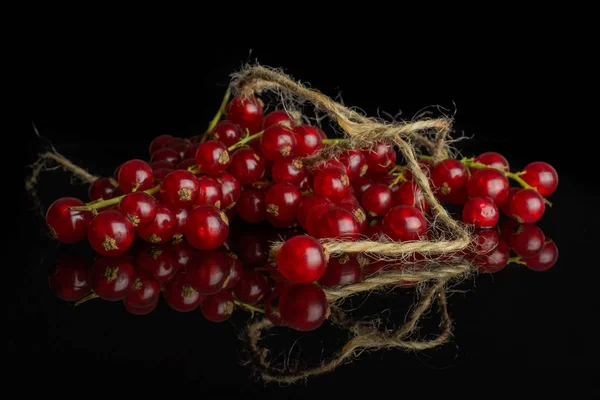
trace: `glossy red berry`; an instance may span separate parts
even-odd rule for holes
[[[345,166],[346,172],[350,180],[354,181],[358,178],[364,176],[367,172],[368,168],[367,161],[362,151],[358,150],[348,150],[341,153],[338,158],[341,163]]]
[[[173,279],[179,268],[177,264],[173,247],[169,245],[149,245],[141,250],[135,260],[137,269],[149,272],[160,284],[164,284]]]
[[[188,170],[188,168],[196,165],[196,161],[195,158],[186,158],[177,164],[176,169],[181,170]]]
[[[245,269],[242,274],[241,278],[233,290],[236,297],[241,301],[247,304],[255,304],[264,298],[264,296],[268,294],[269,288],[266,278],[262,274],[257,271],[249,269]]]
[[[106,210],[101,212],[90,222],[88,230],[88,240],[92,248],[97,252],[105,256],[115,256],[120,255],[129,249],[134,239],[134,228],[129,220],[117,210]]]
[[[251,184],[257,181],[263,177],[265,173],[265,160],[258,152],[252,149],[239,149],[233,154],[229,171],[238,181],[240,184],[245,185]]]
[[[150,313],[155,310],[158,304],[158,299],[152,303],[146,306],[140,307],[136,307],[131,305],[127,297],[123,300],[123,301],[126,311],[132,314],[137,315],[146,315]]]
[[[360,205],[360,203],[359,201],[354,194],[350,193],[340,200],[338,204],[349,203]]]
[[[471,224],[477,228],[491,228],[497,225],[499,218],[499,210],[493,200],[488,197],[476,197],[467,201],[463,209],[462,216],[462,221],[467,224]]]
[[[349,193],[350,189],[350,182],[348,177],[345,172],[335,168],[328,168],[318,172],[314,178],[313,187],[315,194],[321,195],[329,199],[335,203],[339,201]]]
[[[555,169],[550,165],[544,162],[534,162],[527,165],[523,170],[524,174],[520,176],[523,180],[536,189],[544,198],[554,193],[558,185],[558,175]]]
[[[533,256],[528,258],[524,258],[523,260],[528,268],[535,271],[545,271],[554,266],[558,258],[558,249],[556,245],[553,241],[549,240],[543,246],[540,252]]]
[[[218,292],[224,287],[226,280],[229,276],[230,272],[230,262],[225,253],[217,251],[203,251],[195,254],[191,262],[187,267],[185,273],[185,279],[200,295],[210,295]]]
[[[286,221],[295,220],[301,196],[300,190],[293,185],[288,183],[279,183],[272,186],[267,192],[265,196],[266,207],[266,211],[273,219],[281,221]]]
[[[149,147],[149,154],[151,155],[153,154],[158,150],[164,147],[167,142],[174,138],[170,135],[164,134],[165,135],[160,135],[153,139]]]
[[[185,170],[175,170],[167,175],[162,181],[160,187],[161,198],[168,207],[175,209],[182,209],[180,208],[190,209],[195,203],[198,198],[199,192],[199,184],[198,180],[194,174]]]
[[[200,309],[204,317],[211,322],[223,322],[229,319],[233,312],[235,303],[234,302],[234,298],[230,291],[224,290],[210,296],[206,296],[200,305]]]
[[[95,262],[89,272],[90,286],[101,299],[109,301],[116,301],[124,299],[128,294],[132,288],[135,280],[135,271],[132,265],[123,257],[102,257]]]
[[[248,129],[252,134],[260,131],[262,125],[263,113],[263,106],[262,101],[252,96],[236,96],[228,103],[226,111],[226,116],[228,120],[238,125],[243,129]]]
[[[46,223],[52,236],[63,243],[74,243],[83,240],[87,236],[88,228],[93,216],[91,212],[85,211],[70,211],[69,207],[76,207],[85,206],[85,203],[78,199],[70,197],[63,197],[53,202],[46,212]]]
[[[305,176],[306,170],[303,166],[301,160],[288,158],[289,159],[281,159],[274,162],[271,172],[271,176],[276,183],[288,183],[298,187],[301,183]]]
[[[511,215],[510,206],[510,202],[515,193],[522,189],[523,188],[517,187],[511,187],[506,198],[502,203],[498,204],[499,207],[505,215],[510,217]]]
[[[313,193],[312,188],[312,186],[314,179],[312,172],[307,169],[303,179],[302,180],[298,186],[298,187],[304,195],[305,194]]]
[[[487,254],[494,250],[497,246],[500,240],[500,236],[497,230],[491,229],[477,229],[473,235],[472,248],[468,250],[473,254],[482,255]]]
[[[153,162],[149,164],[153,170],[155,172],[160,169],[168,169],[173,170],[177,168],[177,165],[168,161],[162,160],[160,161]]]
[[[428,212],[431,207],[427,202],[420,187],[414,182],[408,181],[392,188],[392,200],[394,205],[405,205],[415,207],[419,209],[423,212]]]
[[[374,183],[370,176],[366,176],[360,177],[355,180],[352,182],[355,196],[358,198],[361,198],[363,193]]]
[[[174,150],[178,153],[179,159],[181,160],[185,158],[185,155],[191,143],[181,138],[173,138],[165,143],[164,148],[170,148]]]
[[[325,211],[333,206],[333,203],[328,199],[323,196],[312,194],[314,195],[303,196],[298,204],[297,217],[298,221],[303,228],[310,233],[308,221],[311,216],[315,220]]]
[[[138,270],[132,287],[126,297],[127,304],[133,307],[140,308],[149,306],[158,301],[161,292],[159,283],[153,276],[151,273],[144,270]]]
[[[157,207],[156,217],[150,224],[138,227],[136,230],[139,236],[145,241],[155,244],[162,244],[166,243],[172,239],[177,228],[177,220],[173,212],[169,208],[162,204],[158,204]]]
[[[367,223],[367,215],[365,211],[359,204],[352,202],[351,203],[345,202],[341,202],[336,207],[342,208],[348,210],[354,216],[356,220],[359,224],[359,233],[361,233],[366,229]]]
[[[322,287],[328,288],[340,286],[345,286],[360,281],[361,277],[361,269],[358,263],[354,257],[345,256],[341,258],[331,258],[328,264],[324,275],[318,280]]]
[[[212,250],[217,248],[223,244],[227,238],[229,233],[229,221],[225,214],[215,207],[208,205],[203,205],[195,208],[190,211],[188,216],[188,220],[184,231],[184,235],[189,243],[196,249],[205,250]]]
[[[119,204],[119,209],[122,214],[126,216],[134,227],[137,227],[149,224],[155,219],[157,210],[157,205],[154,199],[149,195],[143,192],[132,192],[125,195]]]
[[[88,191],[88,196],[91,202],[92,201],[100,199],[107,200],[113,198],[115,193],[116,188],[113,184],[113,180],[109,178],[100,178],[90,184]]]
[[[294,128],[294,124],[291,118],[286,111],[282,110],[276,110],[266,115],[263,120],[262,125],[262,129],[264,130],[272,126],[277,125],[281,125],[291,130]]]
[[[318,238],[331,238],[345,240],[355,240],[359,239],[361,226],[356,217],[349,211],[343,208],[335,207],[324,212],[319,218],[316,224],[316,228],[318,233]]]
[[[272,215],[274,214],[266,213],[266,219],[274,228],[281,229],[288,229],[296,227],[298,224],[297,219],[295,218],[287,220],[283,220],[277,219]]]
[[[221,209],[227,209],[234,206],[241,196],[242,190],[241,186],[237,179],[233,177],[230,173],[224,172],[214,177],[218,182],[221,186],[222,192],[222,196]]]
[[[383,216],[393,207],[392,193],[391,189],[386,185],[377,183],[372,185],[365,191],[361,197],[361,204],[370,217]]]
[[[545,211],[545,205],[543,197],[535,190],[531,189],[522,189],[515,192],[510,201],[509,206],[511,217],[522,223],[534,223],[541,219]]]
[[[204,176],[197,176],[198,190],[198,196],[195,202],[194,206],[207,205],[212,205],[218,208],[222,208],[223,202],[223,194],[222,185],[214,178],[209,177],[204,175]]]
[[[260,149],[264,156],[269,160],[275,161],[279,159],[286,158],[294,155],[297,144],[296,139],[292,131],[281,125],[275,125],[266,129],[260,139]]]
[[[329,159],[329,160],[319,162],[319,163],[315,164],[310,167],[313,174],[316,174],[321,171],[327,169],[334,168],[340,170],[340,171],[345,173],[346,171],[346,167],[339,160],[333,159]]]
[[[299,235],[291,238],[284,242],[277,254],[277,262],[278,268],[282,275],[288,280],[293,283],[310,283],[319,280],[325,272],[327,265],[328,256],[322,246],[315,238],[304,235]]]
[[[225,144],[216,140],[209,140],[199,145],[196,150],[196,156],[195,154],[196,163],[200,171],[210,176],[218,175],[226,170],[231,165],[232,161],[228,150]]]
[[[478,163],[490,166],[490,167],[502,170],[506,172],[510,170],[508,161],[505,157],[498,153],[494,152],[486,152],[481,154],[474,159],[475,162]]]
[[[490,273],[494,273],[499,271],[503,269],[508,263],[510,256],[510,249],[507,243],[502,240],[499,240],[498,244],[491,252],[477,256],[474,261],[478,268],[480,272]]]
[[[297,143],[295,156],[302,157],[306,157],[313,154],[323,146],[322,142],[324,138],[324,133],[323,136],[318,128],[307,125],[301,125],[294,128],[293,132],[296,138]]]
[[[118,178],[119,186],[123,193],[127,193],[138,190],[141,191],[149,189],[154,185],[154,178],[152,169],[149,164],[141,160],[136,159],[125,162],[120,168]]]
[[[180,158],[179,154],[176,150],[168,148],[161,148],[152,154],[150,161],[153,163],[161,161],[165,161],[175,165],[178,164],[181,158]]]
[[[160,168],[153,171],[155,180],[155,183],[159,183],[170,173],[176,169],[174,169]]]
[[[396,161],[396,154],[392,145],[382,142],[378,142],[369,149],[363,151],[369,170],[375,172],[383,172],[387,171],[395,165]]]
[[[165,300],[170,307],[179,312],[188,312],[198,308],[204,297],[199,294],[184,278],[184,274],[180,273],[175,276],[173,280],[166,285],[163,292]]]
[[[418,240],[426,234],[427,228],[427,222],[419,209],[409,206],[402,205],[393,207],[384,217],[382,223],[382,230],[391,240],[398,241],[405,241]]]
[[[188,146],[186,151],[182,159],[183,160],[180,164],[184,161],[189,160],[194,160],[194,164],[191,165],[195,165],[195,157],[197,150],[197,149],[200,144],[201,143],[195,143]]]
[[[539,253],[542,249],[546,240],[543,231],[537,226],[533,224],[524,224],[522,225],[517,225],[516,229],[512,230],[510,233],[508,243],[514,252],[518,255],[525,258],[528,257],[532,257]]]
[[[215,127],[211,133],[212,137],[216,140],[222,142],[226,147],[230,147],[240,141],[244,136],[244,132],[239,125],[233,123],[229,121],[220,121]]]
[[[449,199],[451,195],[466,188],[468,177],[467,169],[460,161],[453,159],[447,159],[438,163],[432,168],[430,176],[431,181],[439,196],[444,199]]]
[[[235,256],[231,254],[226,254],[225,257],[229,263],[230,271],[228,276],[224,283],[223,289],[233,289],[237,284],[240,280],[243,273],[243,266],[240,260]]]
[[[266,216],[265,190],[249,189],[243,191],[235,207],[238,214],[242,219],[250,223],[258,223],[265,220]]]
[[[61,263],[59,262],[56,268],[49,277],[49,285],[54,294],[59,298],[66,301],[78,301],[88,294],[90,290],[87,267],[82,260],[71,260]]]
[[[310,331],[316,329],[321,326],[325,318],[327,311],[327,302],[326,297],[323,291],[319,286],[312,284],[293,284],[283,288],[282,293],[279,299],[279,311],[282,318],[285,323],[292,328],[299,331]]]
[[[478,170],[472,174],[467,183],[467,192],[471,198],[478,197],[487,197],[492,199],[497,204],[502,204],[508,196],[509,192],[509,183],[504,173],[496,169],[490,168]]]

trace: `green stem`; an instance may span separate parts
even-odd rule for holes
[[[200,140],[200,144],[206,141],[209,135],[225,113],[225,109],[229,100],[231,93],[230,88],[228,88],[225,93],[220,106],[216,114],[213,119],[209,122],[208,128],[204,133]]]
[[[501,168],[494,167],[481,163],[475,162],[473,158],[463,158],[461,161],[465,166],[471,169],[477,169],[494,168],[504,173],[507,178],[511,179],[520,184],[523,188],[536,190],[536,189],[523,180],[520,176],[526,172],[516,172],[518,173],[509,172]]]
[[[432,161],[434,160],[433,156],[422,155],[418,155],[417,158],[421,160]]]
[[[111,199],[99,201],[95,201],[88,203],[84,206],[78,206],[68,207],[72,211],[92,211],[98,209],[107,207],[113,205],[119,204],[121,200],[126,196],[122,195]],[[160,189],[160,184],[149,189],[144,192],[150,195],[157,193]]]
[[[401,171],[396,177],[392,183],[390,183],[389,188],[393,188],[396,185],[401,182],[406,182],[407,180],[405,176],[404,175],[404,171]]]
[[[343,142],[347,140],[347,139],[342,138],[336,139],[331,139],[327,138],[329,139],[323,139],[322,142],[324,144],[335,144]]]
[[[265,131],[262,131],[252,135],[247,134],[243,139],[242,139],[228,148],[227,151],[231,152],[241,147],[245,146],[245,144],[249,142],[262,136],[264,132]]]
[[[252,315],[253,314],[255,313],[253,312],[264,313],[266,312],[264,310],[253,306],[242,302],[238,300],[234,300],[234,303],[239,306],[248,310],[251,311]]]
[[[526,265],[526,262],[522,260],[523,259],[519,256],[515,256],[517,257],[513,257],[509,258],[508,263],[509,264],[513,263],[515,264]]]
[[[93,292],[88,295],[84,297],[75,303],[74,307],[76,307],[87,301],[100,297],[95,293]]]

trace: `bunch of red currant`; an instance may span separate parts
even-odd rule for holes
[[[149,161],[130,160],[117,167],[113,178],[100,178],[89,187],[90,203],[69,197],[56,200],[47,211],[46,220],[52,234],[62,243],[73,243],[87,238],[92,248],[103,256],[88,273],[95,296],[111,300],[125,299],[126,308],[142,313],[154,308],[161,285],[169,304],[182,312],[200,306],[205,316],[212,320],[222,320],[231,314],[233,303],[254,311],[259,300],[265,301],[265,310],[273,321],[300,330],[316,329],[325,319],[327,303],[323,287],[344,285],[359,281],[366,271],[377,271],[382,264],[374,262],[366,266],[355,256],[332,260],[317,239],[392,241],[422,240],[429,237],[428,218],[430,207],[408,169],[398,164],[394,146],[385,141],[375,143],[367,149],[346,150],[334,159],[312,165],[303,165],[302,159],[343,139],[329,139],[318,127],[298,124],[284,111],[278,110],[263,116],[263,102],[252,96],[237,96],[222,108],[204,136],[187,139],[162,135],[151,141]],[[520,173],[510,172],[507,160],[498,153],[484,153],[474,159],[445,159],[436,163],[424,156],[421,165],[440,201],[463,206],[462,221],[479,229],[471,259],[486,270],[499,269],[511,260],[523,263],[535,269],[551,266],[550,253],[557,254],[555,244],[546,241],[540,230],[531,224],[539,220],[544,213],[547,196],[554,192],[559,181],[556,172],[548,163],[532,162]],[[254,224],[266,221],[276,228],[301,227],[306,234],[297,234],[287,240],[278,251],[275,264],[263,269],[271,276],[291,284],[269,286],[264,276],[255,270],[242,271],[238,260],[224,252],[230,231],[229,221],[235,218]],[[138,272],[126,258],[135,236],[155,246],[137,256]],[[502,236],[495,230],[500,214],[499,209],[512,219]],[[173,251],[173,259],[195,259],[190,263],[163,261]],[[508,243],[521,258],[510,260]],[[178,254],[181,248],[196,252],[195,256]],[[272,301],[279,297],[279,312],[271,307]],[[510,188],[509,179],[521,186]],[[68,278],[80,280],[76,273]],[[218,122],[222,113],[227,120]]]

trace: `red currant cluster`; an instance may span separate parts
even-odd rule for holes
[[[124,299],[128,310],[139,313],[154,309],[161,286],[168,304],[179,311],[189,311],[199,305],[207,318],[215,321],[227,319],[236,304],[251,310],[260,310],[253,306],[263,299],[266,313],[273,322],[301,330],[315,329],[324,321],[327,308],[326,295],[322,288],[350,284],[381,268],[382,263],[374,262],[367,265],[356,256],[329,259],[329,254],[317,239],[392,241],[409,241],[427,238],[430,207],[408,169],[398,164],[394,146],[385,141],[375,143],[367,149],[346,150],[334,159],[304,166],[302,159],[344,139],[329,139],[318,127],[298,124],[287,112],[278,110],[263,116],[263,102],[252,96],[239,96],[224,104],[204,135],[190,139],[162,135],[151,141],[149,161],[131,160],[120,165],[112,178],[99,178],[89,188],[90,203],[69,197],[56,200],[47,211],[46,220],[52,234],[62,243],[73,243],[87,238],[92,248],[103,256],[88,273],[95,296],[114,301]],[[481,230],[476,235],[476,263],[490,271],[513,260],[539,270],[554,263],[549,257],[557,250],[551,241],[547,243],[540,229],[530,224],[539,220],[544,213],[546,198],[557,188],[557,173],[550,165],[540,162],[529,164],[522,172],[512,173],[505,158],[496,153],[485,153],[474,159],[445,159],[436,163],[424,156],[421,165],[440,201],[463,206],[462,221]],[[264,269],[273,277],[291,284],[269,286],[264,276],[256,270],[243,270],[238,260],[223,251],[230,232],[229,221],[235,218],[254,224],[267,220],[275,228],[301,227],[307,234],[290,237],[278,251],[275,263]],[[126,256],[136,236],[153,245],[136,258],[137,272]],[[495,230],[500,214],[499,209],[512,218],[503,237]],[[191,257],[176,252],[197,252],[190,265],[177,261]],[[511,260],[507,242],[521,258]],[[70,272],[65,279],[80,281],[81,276]],[[63,297],[75,300],[83,290]],[[272,306],[272,300],[279,298],[278,312]],[[510,189],[509,178],[521,185]],[[218,122],[223,113],[227,120]]]

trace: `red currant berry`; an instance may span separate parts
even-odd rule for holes
[[[128,219],[118,211],[114,210],[104,210],[91,220],[88,230],[88,240],[93,249],[97,252],[105,256],[115,256],[120,255],[129,249],[134,239],[134,228]]]
[[[230,291],[224,290],[206,297],[200,305],[200,309],[204,317],[211,322],[223,322],[229,319],[233,312],[235,303],[234,302],[234,298]]]
[[[269,253],[269,246],[263,231],[262,227],[256,227],[256,229],[251,229],[242,233],[237,244],[239,254],[245,265],[259,265],[263,266],[267,261]]]
[[[210,176],[218,175],[226,170],[230,166],[232,162],[226,145],[219,141],[213,140],[209,140],[199,145],[196,151],[195,157],[198,168],[204,173]]]
[[[432,165],[430,161],[425,160],[421,160],[417,162],[420,168],[420,169],[427,178],[429,178],[431,174]],[[408,181],[413,181],[414,179],[413,173],[410,169],[406,169],[403,174],[403,175],[407,180]]]
[[[556,244],[550,240],[545,243],[540,252],[533,256],[528,258],[524,258],[523,260],[528,268],[535,271],[544,271],[550,269],[556,262],[558,258],[558,250]]]
[[[137,271],[137,276],[134,282],[131,290],[126,297],[126,303],[133,307],[139,308],[148,306],[158,301],[160,294],[160,286],[157,280],[152,275],[152,274],[144,270]]]
[[[160,168],[153,171],[155,180],[156,183],[160,183],[167,175],[175,170],[175,169]]]
[[[282,291],[279,301],[279,310],[282,318],[285,323],[292,328],[299,331],[310,331],[316,329],[321,326],[325,318],[327,310],[327,300],[325,294],[321,288],[313,284],[295,284],[286,286]]]
[[[360,203],[358,199],[351,193],[349,193],[343,198],[339,201],[339,204],[348,203],[357,204],[355,205],[360,205]],[[351,191],[353,191],[353,190],[351,187]]]
[[[346,240],[356,240],[359,238],[361,225],[355,216],[349,211],[343,208],[336,207],[324,212],[317,221],[316,226],[318,234],[318,238],[330,238]]]
[[[322,135],[319,129],[308,125],[301,125],[294,128],[293,132],[296,138],[297,144],[295,154],[299,157],[306,157],[311,155],[318,151],[323,146],[322,141],[327,136]]]
[[[194,160],[194,163],[188,166],[195,165],[195,156],[200,143],[196,143],[188,146],[186,151],[183,157],[181,158],[185,161],[186,160]]]
[[[491,229],[480,229],[475,231],[473,235],[472,248],[471,253],[478,255],[488,254],[496,248],[500,240],[500,236],[497,230]]]
[[[520,256],[525,258],[534,256],[542,250],[545,240],[545,236],[542,230],[534,224],[525,224],[523,225],[519,225],[510,234],[508,243],[515,253]]]
[[[395,178],[396,177],[390,174],[386,171],[387,172],[374,172],[368,173],[369,176],[373,182],[374,183],[384,184],[388,186],[394,182]]]
[[[361,198],[365,191],[374,183],[370,176],[365,176],[357,178],[354,182],[353,180],[353,185],[354,193],[357,198]]]
[[[472,174],[470,178],[468,179],[467,188],[468,195],[472,198],[477,197],[489,197],[497,204],[502,204],[505,200],[509,193],[509,183],[504,173],[496,169],[490,168],[481,169]]]
[[[158,298],[155,302],[143,307],[135,307],[130,304],[127,297],[123,300],[126,311],[134,315],[146,315],[150,313],[155,310],[158,304]]]
[[[229,171],[238,181],[241,185],[251,184],[257,181],[263,177],[265,173],[265,161],[259,153],[252,149],[240,149],[235,151],[233,155]]]
[[[558,175],[555,169],[550,165],[544,162],[534,162],[527,165],[523,170],[526,174],[520,175],[522,179],[537,190],[544,198],[554,193],[558,185]]]
[[[274,162],[271,172],[273,180],[277,183],[288,183],[298,187],[305,176],[306,172],[301,161],[298,159],[281,159]]]
[[[519,187],[512,187],[511,189],[510,187],[508,194],[506,198],[503,202],[499,204],[499,207],[505,215],[510,217],[511,215],[510,206],[510,202],[515,193],[522,189]]]
[[[164,160],[160,160],[162,161],[158,161],[150,163],[150,165],[153,170],[153,172],[156,172],[156,170],[163,169],[168,169],[173,170],[177,168],[177,165],[168,161]]]
[[[359,233],[361,233],[366,229],[367,223],[367,216],[364,209],[360,205],[356,203],[344,203],[344,202],[337,205],[336,207],[342,208],[348,210],[355,218],[359,224]]]
[[[160,161],[166,161],[176,165],[179,163],[180,159],[179,153],[175,150],[170,148],[162,148],[153,153],[150,160],[152,163]]]
[[[147,225],[138,227],[136,230],[139,236],[144,240],[150,243],[157,244],[163,244],[171,240],[173,237],[177,228],[177,220],[173,212],[168,207],[158,203],[156,216],[153,222]]]
[[[335,168],[327,168],[317,173],[313,183],[313,189],[316,194],[324,196],[334,202],[338,202],[348,194],[350,190],[350,184],[349,179],[345,172]]]
[[[277,254],[277,262],[278,268],[282,275],[288,280],[293,283],[310,283],[319,280],[323,275],[327,267],[328,256],[322,246],[315,238],[304,235],[299,235],[291,238],[284,242]]]
[[[119,209],[122,214],[126,216],[134,227],[142,226],[150,223],[155,220],[157,209],[157,205],[154,199],[149,195],[144,192],[132,192],[124,196],[119,205]]]
[[[396,161],[396,154],[393,147],[389,144],[382,142],[377,142],[372,148],[363,151],[369,170],[375,172],[383,172],[387,171],[395,165]]]
[[[175,209],[179,209],[183,208],[188,209],[192,207],[198,198],[199,192],[199,184],[198,180],[193,173],[185,170],[177,170],[168,174],[161,183],[160,188],[161,197],[168,207]]]
[[[173,138],[165,143],[164,148],[170,148],[176,151],[178,154],[180,160],[185,158],[185,155],[190,145],[191,144],[187,141],[183,139],[179,138]]]
[[[505,157],[498,153],[494,152],[485,152],[476,157],[474,160],[477,163],[483,164],[493,168],[508,172],[510,170],[508,161]]]
[[[499,212],[498,208],[492,199],[488,197],[476,197],[467,201],[463,209],[462,215],[462,219],[464,223],[473,225],[477,228],[490,228],[497,225],[499,218]]]
[[[260,149],[264,156],[269,160],[275,161],[279,159],[286,158],[294,155],[297,144],[296,139],[293,132],[281,125],[275,125],[266,129],[260,139]]]
[[[149,154],[151,155],[153,154],[158,150],[164,147],[167,142],[174,138],[170,135],[164,134],[165,135],[160,135],[153,139],[149,147]]]
[[[298,225],[297,220],[296,218],[291,219],[287,220],[281,220],[277,219],[272,215],[274,214],[267,213],[266,215],[266,219],[274,228],[281,229],[287,229],[296,227]]]
[[[175,277],[170,283],[166,285],[163,292],[165,300],[170,307],[179,312],[188,312],[197,308],[203,300],[204,297],[199,294],[184,278],[184,274],[180,273],[175,276]]]
[[[227,120],[239,125],[243,129],[248,129],[251,133],[255,133],[259,131],[262,125],[263,111],[263,106],[262,101],[252,96],[238,96],[233,98],[227,106],[226,113]]]
[[[211,133],[212,137],[216,140],[222,142],[226,147],[230,147],[238,142],[244,137],[244,133],[240,126],[229,121],[221,121],[216,125]]]
[[[323,161],[311,166],[311,171],[313,174],[317,174],[319,172],[323,170],[332,168],[337,169],[342,172],[346,174],[346,167],[340,161],[335,159],[330,159],[332,160]]]
[[[283,221],[290,221],[296,219],[297,211],[301,196],[300,192],[294,185],[287,183],[275,184],[268,190],[265,197],[266,207],[266,212],[276,220]]]
[[[187,241],[180,241],[173,244],[172,246],[174,253],[175,260],[177,268],[184,270],[187,268],[188,264],[190,264],[193,258],[198,251],[191,246]]]
[[[468,173],[466,168],[460,161],[453,159],[447,159],[438,163],[432,168],[430,176],[431,182],[441,198],[446,199],[454,192],[459,192],[461,189],[465,188],[468,180]]]
[[[301,198],[298,207],[297,213],[297,217],[298,221],[303,228],[308,231],[308,220],[310,216],[315,216],[316,214],[320,214],[329,208],[333,207],[333,203],[328,199],[322,196],[318,195],[309,195]]]
[[[224,286],[226,280],[229,276],[230,272],[230,263],[225,253],[217,251],[204,251],[196,253],[190,265],[186,268],[185,275],[185,279],[200,295],[210,295],[219,292]]]
[[[90,285],[98,297],[104,300],[111,301],[116,301],[124,299],[128,294],[132,288],[135,280],[135,271],[132,265],[123,257],[102,257],[95,262],[89,272]]]
[[[281,317],[279,310],[279,300],[281,289],[275,288],[266,296],[264,303],[264,308],[266,316],[273,325],[280,326],[285,325]]]
[[[510,201],[509,207],[512,217],[521,223],[534,223],[540,220],[545,211],[545,205],[543,197],[535,190],[531,189],[522,189],[516,192],[515,192]]]
[[[425,212],[429,211],[431,207],[427,202],[420,187],[415,182],[405,182],[392,188],[392,199],[394,205],[405,205],[415,207]]]
[[[184,209],[178,209],[180,210],[176,210],[172,211],[175,216],[176,220],[176,229],[174,235],[173,234],[174,239],[178,240],[182,238],[184,232],[185,226],[187,223],[187,219],[189,212],[188,210]]]
[[[421,211],[414,207],[401,205],[403,206],[394,206],[384,217],[382,223],[382,228],[385,235],[395,241],[406,241],[417,240],[421,237],[424,236],[427,230],[427,223]]]
[[[490,273],[494,273],[499,271],[503,269],[508,263],[510,255],[510,249],[508,245],[503,240],[499,240],[497,246],[489,253],[477,256],[474,261],[478,268],[479,272]]]
[[[339,286],[344,286],[358,282],[361,278],[361,269],[355,258],[345,256],[341,258],[334,258],[330,259],[324,275],[319,279],[319,283],[324,287],[327,288]]]
[[[358,150],[348,150],[339,154],[339,160],[345,167],[346,172],[350,180],[354,181],[358,178],[364,176],[367,172],[368,168],[367,161],[362,151]]]
[[[291,118],[286,111],[282,110],[276,110],[266,115],[263,120],[262,125],[262,129],[264,130],[272,126],[277,125],[281,125],[291,130],[294,129],[294,124]]]
[[[78,301],[88,294],[90,289],[89,285],[87,268],[84,261],[80,260],[72,259],[65,262],[59,262],[55,270],[49,277],[49,285],[54,294],[59,298],[66,301]]]
[[[361,197],[361,203],[365,210],[371,217],[379,216],[383,216],[393,207],[392,193],[390,188],[383,184],[377,183],[372,185],[365,191]]]
[[[221,185],[222,192],[222,196],[221,209],[227,209],[233,206],[239,199],[241,195],[242,191],[240,183],[231,174],[224,172],[214,177]]]
[[[221,184],[215,179],[207,176],[198,176],[197,181],[199,190],[198,191],[198,196],[194,206],[207,205],[212,205],[218,208],[221,208],[223,201],[223,193]]]
[[[120,189],[125,193],[139,190],[141,191],[149,189],[154,185],[154,178],[152,168],[145,162],[141,160],[136,159],[125,162],[119,170],[118,180]]]
[[[186,158],[177,164],[176,169],[181,170],[188,170],[188,168],[196,165],[196,161],[195,158]]]
[[[247,304],[256,304],[268,293],[269,287],[267,281],[263,275],[255,270],[245,269],[243,272],[240,280],[233,290],[236,297],[241,301]]]
[[[383,232],[383,224],[382,226],[383,219],[378,218],[370,220],[362,234],[369,240],[374,241],[384,241],[385,235]]]
[[[251,189],[243,191],[235,207],[238,214],[242,219],[250,223],[258,223],[264,221],[266,217],[266,211],[265,192],[261,190]]]
[[[184,234],[187,240],[194,248],[202,250],[212,250],[217,248],[225,242],[229,233],[229,222],[225,214],[215,207],[208,205],[205,205],[194,208],[189,212],[188,219],[185,229]]]
[[[243,267],[241,261],[237,257],[230,254],[226,254],[225,257],[229,263],[230,270],[229,275],[225,281],[223,285],[223,289],[233,289],[237,284],[240,280],[243,273]]]
[[[304,195],[305,194],[312,193],[312,186],[314,179],[313,173],[306,169],[305,174],[302,180],[298,186],[298,187]]]
[[[140,251],[136,259],[136,267],[140,270],[144,270],[152,274],[157,281],[161,284],[165,284],[174,278],[179,268],[177,264],[175,254],[172,246],[168,245],[149,245]]]
[[[46,213],[46,222],[52,236],[63,243],[74,243],[83,240],[87,235],[88,231],[88,227],[93,216],[91,212],[85,211],[70,211],[69,207],[82,206],[86,206],[81,200],[70,197],[65,197],[57,200],[51,204]]]
[[[114,182],[108,178],[99,178],[91,184],[88,190],[88,195],[91,201],[94,201],[100,199],[107,200],[113,198],[116,189],[112,182]]]

